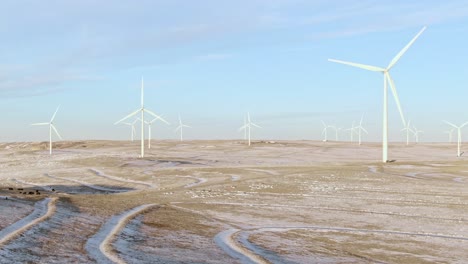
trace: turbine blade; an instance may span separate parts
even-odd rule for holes
[[[243,125],[245,126],[241,126],[238,130],[240,131],[246,129],[247,125]]]
[[[453,127],[458,129],[458,127],[452,123],[451,123],[447,121],[442,121]]]
[[[462,124],[460,128],[462,128],[467,125],[468,125],[468,122],[466,122]]]
[[[368,132],[365,128],[361,127],[359,128],[363,130],[361,131],[364,131],[367,135],[368,133]]]
[[[394,57],[390,63],[387,68],[387,70],[390,70],[398,61],[403,55],[417,39],[424,31],[426,28],[426,26],[422,28],[418,33],[403,49]]]
[[[386,71],[383,68],[374,66],[357,63],[349,62],[340,60],[332,59],[328,59],[328,61],[338,63],[347,65],[363,69],[371,71],[382,72]]]
[[[406,124],[403,113],[399,99],[398,94],[395,87],[393,80],[388,72],[385,73],[387,74],[385,74],[390,84],[391,89],[395,100],[400,114],[400,116],[404,126],[406,126]]]
[[[50,124],[50,125],[56,134],[60,139],[61,140],[63,140],[61,136],[58,132],[54,125],[52,124]]]
[[[33,126],[44,125],[48,125],[51,123],[35,123],[31,124]]]
[[[253,126],[254,126],[258,128],[262,128],[262,127],[256,124],[252,123],[249,123]]]
[[[137,110],[128,115],[120,120],[114,123],[114,125],[115,125],[135,115],[139,113],[142,109],[141,108]]]
[[[169,125],[170,123],[164,119],[162,117],[147,109],[144,109],[145,112],[155,117],[155,118],[160,120],[165,123]]]
[[[60,105],[59,105],[53,115],[51,119],[50,123],[52,123],[60,107]]]

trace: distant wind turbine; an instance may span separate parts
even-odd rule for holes
[[[393,80],[390,75],[389,72],[398,61],[403,55],[423,32],[427,27],[423,27],[413,39],[395,56],[386,68],[379,67],[373,66],[350,62],[333,59],[329,59],[329,61],[343,64],[371,71],[379,72],[383,73],[384,77],[384,91],[383,108],[383,128],[382,151],[382,160],[384,163],[389,161],[388,158],[388,107],[387,92],[388,94],[387,82],[389,83],[400,114],[400,116],[404,126],[405,126],[405,121],[396,89]]]
[[[132,123],[126,122],[122,122],[122,124],[127,125],[131,127],[131,140],[133,143],[134,139],[134,134],[136,134],[135,126],[136,122],[140,119],[135,119]]]
[[[447,133],[449,137],[449,143],[452,143],[452,138],[454,130],[454,128],[450,129],[452,130],[446,131],[443,133]]]
[[[180,141],[183,141],[183,129],[184,127],[189,128],[190,128],[192,127],[184,124],[183,125],[181,118],[179,114],[179,126],[175,129],[176,133],[178,131],[180,131]]]
[[[158,120],[159,120],[167,124],[168,125],[170,125],[170,123],[166,121],[166,120],[159,116],[157,118],[156,116],[153,120],[149,121],[145,121],[145,124],[149,125],[148,126],[148,149],[151,149],[151,141],[152,131],[151,127],[154,122]]]
[[[118,124],[129,118],[138,114],[140,114],[140,118],[139,119],[141,122],[141,152],[140,157],[143,158],[144,156],[144,123],[145,125],[144,118],[144,114],[145,112],[151,115],[156,118],[162,118],[153,112],[149,110],[144,107],[144,85],[143,78],[142,76],[141,83],[141,107],[136,110],[113,124]]]
[[[322,141],[327,142],[328,140],[328,128],[333,128],[333,126],[327,125],[323,120],[321,121],[324,127],[322,131],[322,135],[324,135],[324,140]]]
[[[358,131],[358,142],[360,146],[361,144],[361,132],[366,132],[364,133],[368,134],[368,132],[362,125],[363,120],[363,116],[361,116],[361,119],[359,125],[356,127],[355,127]]]
[[[413,127],[413,133],[415,138],[415,142],[418,143],[419,143],[419,134],[423,133],[423,131],[422,130],[418,130],[414,125]]]
[[[414,132],[410,127],[411,120],[409,120],[406,125],[403,129],[400,130],[402,131],[406,131],[406,144],[408,147],[409,143],[409,136],[410,132],[414,134]]]
[[[58,106],[51,119],[49,122],[42,123],[38,123],[30,124],[34,126],[48,125],[49,127],[49,153],[51,156],[52,152],[52,129],[58,137],[62,140],[62,138],[54,125],[54,120],[56,115],[58,111],[60,106]]]
[[[243,126],[238,129],[241,130],[247,130],[248,140],[248,146],[252,145],[251,144],[251,130],[252,126],[254,127],[261,128],[261,127],[252,122],[251,123],[250,115],[251,114],[247,113],[247,121]]]
[[[343,130],[341,129],[343,128],[338,128],[334,126],[331,126],[331,128],[335,129],[335,140],[338,141],[339,141],[339,131]]]
[[[356,133],[355,128],[356,130],[355,123],[353,120],[352,125],[350,128],[344,130],[346,131],[350,131],[350,141],[353,142],[354,140],[354,133]]]
[[[466,122],[459,126],[454,125],[454,124],[447,121],[443,121],[446,123],[456,129],[457,129],[458,135],[458,142],[457,140],[458,145],[457,150],[457,157],[461,157],[462,153],[463,154],[460,149],[461,147],[461,143],[462,139],[461,134],[461,129],[468,124],[468,122]]]

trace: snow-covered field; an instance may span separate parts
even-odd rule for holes
[[[381,149],[379,144],[369,143],[361,146],[348,142],[278,141],[274,143],[256,142],[250,148],[241,142],[233,141],[154,141],[144,160],[138,158],[139,143],[108,141],[84,141],[80,142],[58,142],[52,156],[48,156],[47,143],[0,143],[0,263],[435,263],[466,263],[468,253],[468,157],[455,157],[456,146],[447,144],[422,144],[407,146],[401,143],[391,143],[389,157],[397,162],[380,164]]]

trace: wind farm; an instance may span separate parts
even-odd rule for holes
[[[70,0],[56,3],[0,3],[0,17],[8,27],[0,27],[0,105],[2,124],[0,131],[0,263],[307,263],[465,263],[468,258],[468,168],[466,123],[466,59],[468,7],[464,1],[382,2],[298,1],[200,1],[196,2],[158,1],[108,3]],[[373,66],[391,58],[386,66]]]

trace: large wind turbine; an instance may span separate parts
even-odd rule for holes
[[[462,138],[461,137],[461,129],[468,124],[468,122],[463,123],[461,126],[457,126],[452,123],[451,123],[447,121],[443,121],[446,123],[456,129],[457,129],[458,133],[458,144],[457,153],[457,157],[460,157],[463,153],[460,151]]]
[[[389,161],[388,158],[388,107],[387,92],[388,94],[387,82],[389,83],[401,117],[404,127],[405,125],[405,121],[396,89],[393,80],[390,75],[389,72],[403,55],[423,32],[427,27],[423,27],[413,39],[395,56],[386,68],[379,67],[344,61],[332,59],[329,59],[329,61],[343,64],[360,68],[371,71],[379,72],[383,73],[384,77],[384,81],[383,112],[383,129],[382,152],[382,160],[384,163]]]
[[[153,112],[149,110],[144,107],[144,85],[143,78],[142,76],[141,83],[141,104],[140,108],[131,113],[115,123],[116,124],[117,124],[129,118],[138,114],[140,114],[140,118],[139,119],[141,122],[141,152],[140,157],[143,158],[144,156],[144,123],[145,125],[144,118],[144,114],[145,112],[151,115],[156,118],[162,118]]]
[[[406,125],[403,129],[400,130],[402,131],[406,131],[406,144],[408,147],[409,143],[409,136],[410,132],[414,134],[414,132],[410,127],[411,120],[409,120]]]
[[[259,128],[261,128],[261,127],[252,122],[251,123],[250,115],[251,114],[247,113],[247,121],[243,126],[238,129],[241,130],[247,130],[248,142],[248,146],[252,145],[251,144],[251,130],[252,126]]]
[[[325,137],[323,141],[326,142],[328,141],[328,128],[333,128],[333,126],[327,125],[323,120],[321,121],[324,127],[324,129],[322,131],[322,135],[326,136]]]
[[[133,122],[129,123],[131,122],[122,122],[122,124],[127,125],[131,127],[131,140],[133,143],[134,139],[134,134],[136,134],[135,126],[136,122],[140,119],[136,118]]]
[[[339,131],[343,130],[341,129],[343,128],[339,128],[334,126],[329,126],[334,129],[335,129],[335,141],[339,141]]]
[[[363,116],[361,116],[361,119],[359,125],[356,127],[355,127],[358,131],[358,140],[360,146],[361,144],[361,132],[366,132],[364,133],[368,134],[368,132],[362,125],[363,120]]]
[[[53,122],[58,111],[60,106],[58,106],[50,121],[51,122],[39,123],[35,123],[30,125],[38,126],[43,125],[48,125],[49,127],[49,153],[51,156],[52,152],[52,129],[58,137],[62,140],[62,138],[58,132],[55,126],[54,127],[54,122]]]
[[[181,118],[179,114],[179,125],[175,130],[176,132],[180,130],[180,141],[183,141],[183,129],[184,127],[189,128],[190,128],[192,127],[184,124],[183,125]]]
[[[149,121],[145,121],[145,124],[149,125],[148,126],[148,149],[152,148],[151,147],[151,131],[151,126],[155,121],[159,120],[167,124],[168,125],[170,125],[170,123],[166,121],[166,120],[159,116],[157,118],[156,116],[153,120]]]

